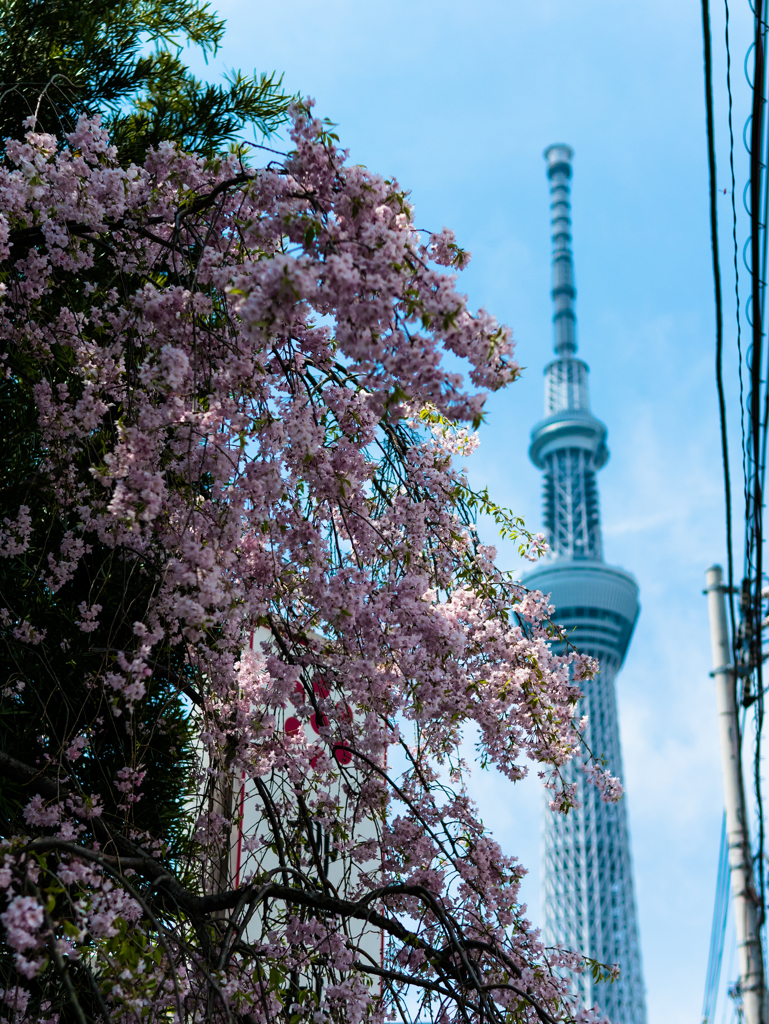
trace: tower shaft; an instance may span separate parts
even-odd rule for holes
[[[570,210],[571,148],[553,145],[546,152],[552,197],[554,336],[556,359],[545,368],[545,417],[533,430],[530,456],[544,475],[544,520],[551,554],[525,579],[526,586],[551,595],[556,621],[567,628],[574,647],[599,659],[600,672],[585,685],[577,716],[588,715],[587,746],[618,778],[623,776],[615,684],[638,614],[638,587],[630,573],[604,564],[596,474],[607,460],[606,427],[590,413],[586,364],[578,358]],[[606,804],[586,780],[578,757],[565,767],[566,782],[576,783],[579,806],[563,816],[546,809],[543,832],[543,896],[546,940],[601,963],[620,965],[620,978],[613,983],[595,981],[588,970],[579,979],[580,994],[588,1006],[599,1006],[614,1024],[647,1024],[626,806],[624,799],[618,804]]]

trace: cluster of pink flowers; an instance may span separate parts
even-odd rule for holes
[[[34,977],[42,964],[42,960],[28,957],[30,950],[38,950],[41,945],[40,932],[44,922],[44,912],[38,901],[30,896],[15,896],[0,917],[5,930],[7,943],[14,950],[17,969],[26,977]]]
[[[19,511],[15,521],[11,521],[6,517],[0,530],[0,557],[10,557],[24,553],[27,549],[32,528],[32,524],[29,507],[23,504],[19,506]]]
[[[118,771],[114,786],[123,796],[122,803],[117,805],[122,809],[127,810],[130,804],[140,802],[142,794],[138,791],[146,775],[146,771],[142,770],[144,765],[139,765],[136,769],[129,766],[124,767]]]
[[[268,1021],[290,996],[296,1020],[383,1020],[412,976],[450,1021],[453,1003],[425,950],[446,943],[448,923],[477,948],[477,1013],[496,1007],[525,1022],[570,1006],[564,971],[579,969],[579,958],[545,952],[518,899],[522,868],[489,837],[463,790],[459,745],[467,728],[478,728],[481,757],[514,781],[526,774],[526,759],[558,769],[581,750],[573,717],[590,659],[552,653],[547,601],[509,582],[473,530],[469,486],[453,457],[470,453],[486,393],[516,379],[510,333],[483,310],[473,315],[445,267],[461,269],[469,258],[448,231],[423,239],[399,185],[349,163],[307,105],[293,109],[292,151],[282,162],[251,170],[232,155],[211,163],[163,144],[139,167],[122,168],[98,120],[82,119],[64,142],[34,131],[8,144],[0,178],[0,257],[12,271],[0,303],[0,342],[49,367],[66,352],[69,377],[44,372],[35,390],[46,474],[63,523],[63,539],[39,570],[52,595],[67,584],[97,542],[155,577],[151,604],[133,625],[134,647],[113,653],[89,685],[102,689],[116,726],[130,731],[162,645],[183,649],[196,688],[190,712],[198,730],[200,805],[188,811],[200,854],[178,877],[198,871],[196,897],[243,889],[199,932],[183,921],[182,881],[156,917],[149,907],[179,866],[162,860],[162,837],[139,836],[129,872],[83,823],[93,814],[81,803],[32,799],[26,816],[32,835],[68,838],[57,873],[74,895],[53,909],[49,934],[21,863],[30,856],[29,835],[8,846],[7,908],[0,918],[23,975],[45,967],[27,954],[62,940],[63,920],[77,907],[63,960],[89,944],[88,968],[121,978],[105,997],[117,1020],[196,1019],[201,1005],[223,1021],[234,1007],[248,1021]],[[391,971],[387,985],[362,962],[340,906],[297,916],[287,898],[258,913],[247,900],[279,884],[348,901],[372,899],[369,910],[411,929],[408,942],[392,929],[379,969]],[[155,939],[163,921],[160,951],[115,966],[121,920]],[[24,506],[0,527],[1,555],[20,554],[36,527]],[[121,791],[125,813],[139,798],[144,766],[132,763],[106,783]],[[76,283],[79,301],[43,318],[41,303],[64,279]],[[312,884],[325,858],[356,865],[343,886]],[[59,762],[65,777],[92,741],[82,732],[65,737]],[[72,634],[97,630],[103,605],[82,603]],[[43,629],[7,614],[0,627],[23,631],[29,643],[44,643]],[[317,996],[285,979],[315,976],[321,965],[325,980]],[[104,443],[99,463],[82,470],[95,433]],[[258,805],[247,835],[239,787]],[[325,842],[297,838],[302,813]],[[620,793],[600,770],[589,774],[612,800]],[[465,376],[443,365],[444,352],[464,361]],[[105,260],[125,286],[103,285]],[[524,541],[534,557],[544,547],[540,535]],[[228,846],[237,833],[239,863],[233,870]],[[151,880],[145,905],[139,897],[141,876]]]
[[[603,797],[608,802],[616,802],[622,797],[624,790],[621,783],[608,769],[602,768],[597,763],[586,763],[581,766],[589,780],[596,786]]]

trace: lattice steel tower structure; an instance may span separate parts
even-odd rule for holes
[[[545,368],[545,417],[533,430],[529,457],[544,473],[544,519],[551,554],[524,580],[528,587],[549,594],[556,609],[555,620],[569,629],[575,647],[598,658],[601,672],[588,684],[578,712],[589,716],[587,741],[595,755],[603,754],[612,773],[623,777],[614,679],[622,664],[639,611],[637,583],[627,571],[606,565],[603,559],[596,473],[607,461],[606,428],[589,410],[586,364],[575,357],[577,346],[570,211],[571,148],[556,144],[545,151],[552,198],[554,334],[556,358]],[[593,786],[588,784],[577,762],[567,766],[568,782],[577,782],[580,807],[563,816],[546,809],[543,833],[543,879],[545,934],[548,943],[561,945],[606,964],[620,963],[622,976],[613,983],[595,983],[588,972],[580,978],[581,995],[588,1006],[598,1005],[614,1024],[647,1024],[625,799],[614,805],[604,803]]]

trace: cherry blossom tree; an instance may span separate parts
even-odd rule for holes
[[[23,141],[9,141],[0,174],[1,350],[5,426],[26,445],[25,474],[5,455],[6,509],[0,532],[6,589],[0,596],[0,631],[8,668],[2,692],[2,987],[0,1017],[13,1021],[356,1022],[418,1017],[446,1021],[593,1020],[570,996],[569,974],[587,966],[575,953],[544,948],[518,897],[523,868],[500,850],[466,794],[462,738],[477,736],[478,757],[515,782],[535,763],[561,812],[574,800],[558,769],[582,750],[575,708],[593,663],[564,646],[543,595],[528,593],[500,571],[472,525],[480,509],[535,558],[542,540],[472,487],[457,462],[472,453],[486,393],[517,378],[509,332],[484,311],[470,313],[454,274],[469,260],[450,231],[421,235],[401,186],[352,164],[307,102],[292,108],[292,152],[256,169],[235,155],[204,159],[163,142],[139,165],[122,166],[98,118],[81,117],[75,130],[58,139],[29,121]],[[618,783],[586,756],[587,773],[611,800],[622,793]],[[153,788],[166,772],[176,787],[170,805]]]

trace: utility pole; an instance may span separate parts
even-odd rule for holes
[[[755,887],[741,762],[740,733],[736,696],[736,678],[728,632],[722,567],[716,565],[707,570],[706,578],[713,660],[713,672],[716,688],[725,800],[725,806],[732,894],[740,974],[740,986],[745,1024],[769,1024],[762,944],[758,920],[758,898]]]

